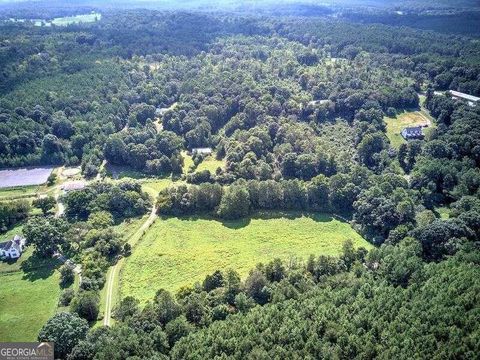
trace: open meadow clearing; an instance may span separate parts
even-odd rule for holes
[[[16,262],[0,262],[0,341],[36,341],[39,330],[43,325],[56,311],[60,292],[59,281],[59,272],[55,270],[59,264],[54,259],[41,260],[32,255],[33,250],[30,246]]]
[[[399,148],[400,145],[405,142],[405,139],[402,137],[401,132],[405,127],[426,126],[423,131],[426,136],[433,127],[433,124],[430,118],[425,111],[408,111],[397,115],[397,118],[386,117],[385,120],[387,127],[387,136],[390,140],[391,144],[394,148]]]
[[[223,168],[225,167],[225,163],[224,161],[215,159],[215,157],[211,155],[212,156],[207,156],[198,166],[196,170],[196,172],[207,170],[209,170],[211,174],[215,174],[218,167],[219,168]]]
[[[284,259],[296,258],[305,260],[310,254],[339,255],[344,240],[351,239],[356,247],[372,248],[369,244],[347,224],[324,214],[305,214],[289,212],[285,213],[272,213],[268,216],[260,214],[251,218],[234,221],[222,221],[198,217],[176,218],[161,218],[157,220],[134,249],[133,253],[123,266],[120,281],[120,297],[133,296],[144,302],[152,299],[158,289],[162,288],[173,291],[203,280],[205,276],[219,269],[223,270],[230,268],[237,270],[243,278],[257,263],[270,261],[277,257]]]

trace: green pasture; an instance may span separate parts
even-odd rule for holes
[[[175,218],[159,218],[135,247],[132,255],[127,258],[120,275],[120,297],[133,296],[144,302],[152,299],[157,290],[161,288],[173,291],[203,280],[205,276],[218,269],[231,268],[237,270],[244,278],[258,262],[267,262],[275,258],[290,259],[306,259],[310,254],[339,255],[344,240],[351,239],[356,246],[371,247],[348,223],[342,222],[324,214],[286,212],[260,213],[253,217],[235,221],[220,221],[213,219],[197,217]]]

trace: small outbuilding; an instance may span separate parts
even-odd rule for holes
[[[26,239],[19,235],[15,235],[13,239],[5,242],[0,243],[0,257],[5,258],[15,259],[20,257],[24,250],[25,249]]]
[[[193,148],[192,150],[192,154],[210,155],[212,154],[212,148]]]
[[[425,138],[424,137],[423,131],[421,126],[416,126],[418,127],[407,127],[403,129],[401,133],[402,137],[406,140],[421,139]]]
[[[72,182],[68,182],[63,185],[62,186],[62,190],[65,192],[69,192],[77,190],[81,190],[85,188],[85,186],[86,186],[84,181],[70,181]]]

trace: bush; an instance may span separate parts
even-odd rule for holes
[[[74,271],[72,266],[70,265],[64,264],[60,269],[60,275],[61,273],[60,281],[60,285],[63,287],[67,287],[73,283],[74,281],[75,276]]]
[[[70,305],[71,302],[75,295],[75,291],[72,289],[65,289],[61,294],[60,296],[59,303],[60,306],[66,306]]]
[[[55,342],[54,352],[55,358],[64,359],[81,340],[85,339],[88,331],[88,325],[86,321],[80,318],[75,314],[63,312],[54,315],[51,319],[50,318],[40,331],[38,337],[38,341],[47,342]]]
[[[389,117],[395,118],[396,116],[396,109],[392,107],[389,107],[386,111],[386,115]]]
[[[89,321],[93,321],[97,320],[98,315],[99,311],[99,298],[98,293],[91,291],[80,291],[77,295],[73,300],[71,305],[72,311],[76,313],[81,317]]]

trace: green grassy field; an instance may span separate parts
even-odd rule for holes
[[[190,168],[190,167],[194,165],[192,157],[189,155],[188,155],[186,151],[182,151],[181,155],[183,156],[184,160],[183,169],[183,173],[186,174],[189,172]]]
[[[45,261],[32,256],[33,249],[29,247],[17,262],[0,262],[0,341],[35,341],[40,329],[48,319],[55,313],[60,292],[59,281],[59,274],[56,270],[59,264],[51,259]]]
[[[160,191],[168,187],[172,184],[172,180],[169,178],[164,178],[166,179],[147,180],[149,181],[142,182],[142,191],[143,191],[149,194],[152,198],[152,199],[156,199]]]
[[[149,215],[143,215],[145,216],[124,221],[119,224],[114,226],[115,230],[126,240],[130,242],[132,246],[135,245],[135,241],[139,239],[142,234],[138,232],[142,225],[147,219]],[[106,294],[107,289],[105,285],[100,292],[100,312],[99,316],[100,320],[96,322],[95,326],[101,326],[103,322],[103,317],[105,312]],[[116,287],[114,289],[114,294],[118,293]],[[114,283],[117,285],[117,282]]]
[[[95,22],[101,19],[102,15],[99,13],[94,13],[96,12],[88,14],[83,14],[74,16],[55,18],[56,19],[52,20],[52,24],[59,26],[66,26],[71,24],[82,23],[88,23]]]
[[[214,156],[208,156],[199,164],[196,170],[196,172],[202,171],[205,170],[209,170],[211,174],[215,174],[218,167],[222,168],[225,166],[225,162],[221,160],[217,160]]]
[[[39,186],[20,186],[22,187],[18,187],[4,188],[0,189],[0,200],[10,200],[15,199],[32,197],[36,195],[36,194],[39,190]]]
[[[135,296],[143,302],[151,300],[158,289],[164,288],[173,292],[184,286],[203,280],[205,276],[218,269],[234,268],[244,277],[258,262],[267,262],[277,257],[284,259],[295,258],[305,259],[311,254],[339,255],[344,240],[353,239],[355,246],[372,247],[347,224],[322,214],[309,214],[303,216],[297,212],[263,214],[243,220],[223,222],[211,219],[194,217],[186,218],[170,218],[158,219],[141,240],[123,266],[120,279],[120,296]]]
[[[390,140],[391,144],[394,148],[399,148],[401,144],[405,142],[405,139],[401,135],[401,131],[406,127],[418,126],[426,124],[430,124],[428,128],[424,128],[424,133],[426,136],[430,130],[435,127],[432,125],[434,125],[426,111],[413,111],[400,114],[395,118],[386,117],[385,120],[387,127],[387,136]]]

